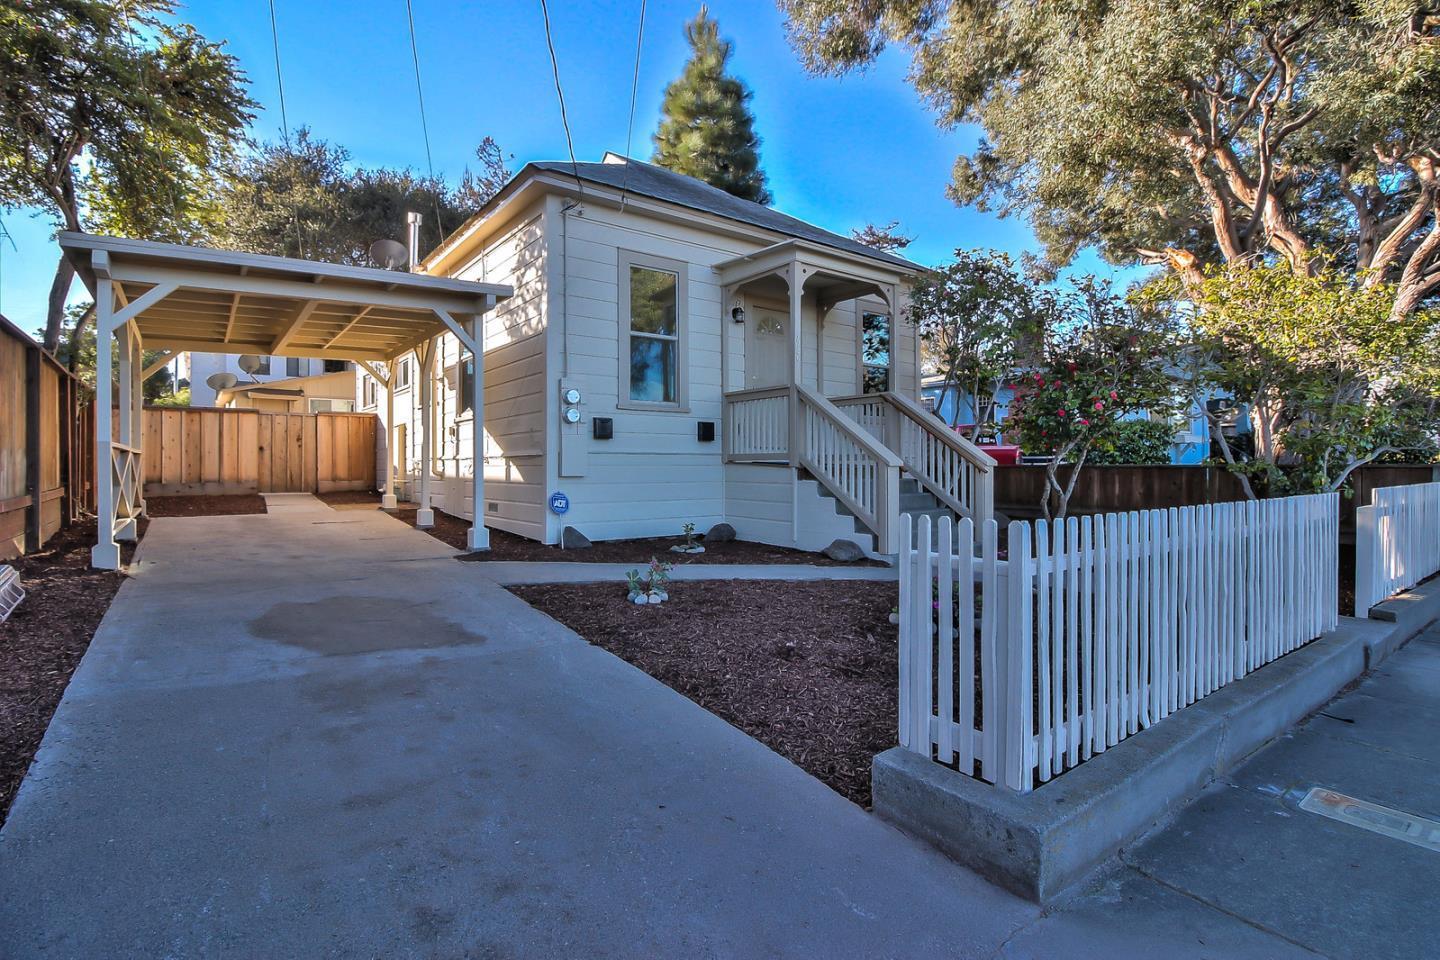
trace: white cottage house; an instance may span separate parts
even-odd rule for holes
[[[919,266],[673,172],[610,154],[601,163],[533,162],[418,266],[426,275],[510,287],[514,294],[483,317],[482,431],[472,421],[473,361],[454,333],[440,336],[431,358],[423,350],[368,369],[357,385],[357,407],[381,417],[395,479],[412,499],[428,495],[434,508],[472,520],[477,488],[484,525],[554,544],[569,527],[594,540],[679,534],[683,524],[731,524],[742,539],[814,550],[848,539],[874,555],[897,552],[900,510],[990,516],[992,461],[920,409],[918,338],[903,317],[907,284]],[[473,482],[473,436],[484,435],[482,484]],[[423,451],[426,408],[431,412],[433,455]]]

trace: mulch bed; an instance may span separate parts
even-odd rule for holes
[[[511,587],[512,592],[597,645],[617,655],[783,755],[855,803],[869,806],[871,757],[895,744],[897,709],[897,630],[887,619],[897,600],[897,584],[853,581],[690,581],[672,583],[669,602],[641,607],[626,601],[625,584],[533,585]]]
[[[257,514],[267,513],[264,498],[257,494],[237,495],[179,495],[153,496],[145,498],[147,515],[151,517],[188,517]]]
[[[90,566],[90,548],[95,542],[94,522],[75,525],[56,534],[39,553],[6,561],[18,570],[28,595],[7,621],[0,624],[0,822],[6,815],[63,693],[108,606],[126,576],[122,572],[94,570]],[[133,555],[135,544],[123,543],[122,560],[127,564]],[[147,524],[143,519],[138,526],[142,538]]]
[[[876,561],[837,562],[822,554],[744,541],[708,543],[704,554],[678,554],[669,552],[671,547],[684,541],[681,536],[597,542],[585,549],[565,550],[492,528],[489,551],[464,554],[456,559],[469,562],[565,562],[646,564],[654,556],[676,564],[799,564],[819,566],[886,566]],[[468,551],[469,522],[435,509],[435,525],[426,532],[460,551]],[[361,491],[319,494],[321,501],[341,509],[372,504],[378,509],[379,495]],[[408,502],[391,514],[414,527],[418,507]]]

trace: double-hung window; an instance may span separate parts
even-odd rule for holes
[[[369,376],[365,376],[362,380],[362,404],[366,407],[372,407],[377,404],[378,396],[378,382]]]
[[[409,388],[411,384],[411,358],[407,356],[399,360],[396,366],[395,375],[395,390],[401,390]]]
[[[684,263],[621,251],[620,259],[619,293],[620,347],[620,405],[641,408],[681,408],[685,401],[685,338],[687,290],[687,275]]]
[[[473,354],[467,349],[463,348],[458,366],[457,389],[457,411],[462,414],[470,410],[472,405],[474,387],[475,367]]]
[[[861,333],[862,381],[862,393],[878,393],[890,390],[891,326],[890,318],[887,314],[864,311],[862,315]]]

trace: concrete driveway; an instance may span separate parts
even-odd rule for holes
[[[311,497],[279,498],[267,516],[154,520],[142,548],[137,576],[122,588],[71,684],[0,838],[0,955],[7,958],[312,957],[884,957],[989,955],[1037,912],[871,817],[763,746],[513,597],[437,541],[375,511],[331,510]]]

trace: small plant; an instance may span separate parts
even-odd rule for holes
[[[670,548],[671,552],[685,554],[697,554],[705,552],[705,547],[696,541],[695,533],[696,529],[694,522],[686,522],[682,528],[685,543],[675,545]]]
[[[668,586],[672,565],[653,556],[644,574],[637,570],[632,570],[627,573],[627,579],[629,590],[628,596],[631,602],[640,605],[661,603],[668,599]]]

